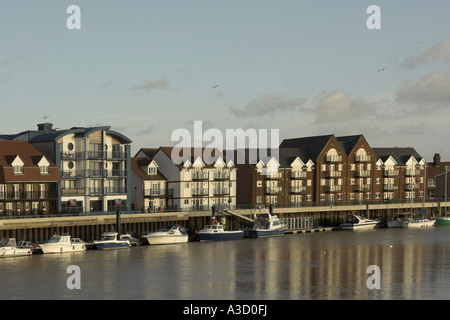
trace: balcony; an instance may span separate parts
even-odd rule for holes
[[[370,177],[371,175],[371,171],[365,170],[358,170],[360,171],[356,171],[355,176],[358,177]]]
[[[342,185],[330,185],[326,187],[326,191],[329,192],[338,192],[342,191]]]
[[[384,170],[384,176],[387,177],[394,177],[399,175],[399,170]]]
[[[208,196],[209,194],[208,189],[206,188],[195,188],[197,189],[192,189],[191,192],[192,192],[192,196]]]
[[[71,196],[84,195],[85,193],[85,188],[76,188],[70,189],[62,188],[61,191],[61,195],[64,196]]]
[[[370,162],[371,160],[371,156],[369,155],[356,155],[355,160],[357,162]]]
[[[215,188],[213,192],[214,192],[214,195],[229,195],[230,193],[230,189],[228,188]]]
[[[291,193],[306,193],[306,186],[291,186]]]
[[[197,171],[193,171],[195,172],[192,172],[192,180],[208,180],[209,178],[209,176],[208,172]]]
[[[370,191],[371,187],[370,189],[371,185],[369,184],[363,184],[355,186],[355,190],[360,192],[369,191]]]
[[[326,177],[329,178],[338,178],[342,177],[342,171],[330,171],[326,173]]]
[[[29,200],[50,199],[56,199],[57,197],[56,192],[52,190],[48,190],[44,191],[6,191],[0,192],[0,200]]]
[[[418,184],[414,183],[408,183],[405,185],[405,189],[408,190],[418,190],[419,188]]]
[[[420,176],[420,170],[416,169],[407,169],[406,172],[406,176]]]
[[[282,177],[282,173],[280,172],[276,172],[274,173],[267,173],[269,174],[265,175],[266,179],[281,179]]]
[[[393,191],[398,190],[398,186],[393,184],[384,184],[383,189],[385,191]]]
[[[292,171],[291,174],[291,179],[303,179],[307,178],[307,172],[297,171]]]
[[[214,172],[213,178],[215,179],[213,180],[228,180],[230,179],[230,175],[229,171],[224,171],[222,172]]]
[[[327,155],[326,158],[326,162],[332,163],[341,162],[342,160],[342,156],[336,155]]]
[[[282,192],[282,188],[280,187],[266,187],[266,194],[277,194]]]

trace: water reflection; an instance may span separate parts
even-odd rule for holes
[[[38,255],[27,257],[0,259],[0,283],[4,289],[0,294],[0,299],[231,299],[415,299],[449,299],[449,272],[450,268],[449,229],[433,228],[428,230],[386,229],[358,232],[346,231],[291,235],[273,238],[203,243],[191,243],[162,246],[145,246],[121,250],[101,251],[90,251],[77,253]],[[65,284],[69,275],[66,271],[69,265],[78,265],[81,270],[81,290],[69,290]],[[371,290],[367,288],[367,267],[374,264],[381,268],[381,290]]]

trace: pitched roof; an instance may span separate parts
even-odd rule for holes
[[[410,147],[392,147],[390,148],[372,148],[372,149],[377,157],[377,159],[380,159],[384,161],[391,156],[392,156],[399,166],[405,166],[407,161],[413,156],[418,160],[423,158],[418,154],[414,148]]]
[[[151,163],[153,159],[149,159],[144,157],[134,157],[132,158],[131,159],[131,169],[143,180],[167,180],[167,179],[158,169],[156,175],[148,175],[148,173],[142,169],[142,167],[146,167]]]
[[[309,137],[288,139],[284,139],[280,145],[280,148],[299,148],[304,150],[308,154],[308,158],[314,161],[316,160],[329,141],[331,140],[334,135],[330,133],[330,135],[315,136]]]
[[[346,136],[340,137],[336,137],[336,138],[347,156],[350,155],[351,152],[354,148],[357,143],[363,136],[362,134],[358,135]]]
[[[53,162],[46,158],[49,163],[49,174],[41,174],[38,164],[44,155],[36,149],[27,141],[0,141],[0,182],[11,181],[58,181],[59,177],[58,167]],[[23,174],[18,175],[14,173],[14,169],[11,164],[18,155],[24,164]]]

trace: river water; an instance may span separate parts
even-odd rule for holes
[[[281,237],[200,243],[192,242],[184,244],[157,246],[144,246],[108,251],[91,250],[79,253],[49,254],[0,259],[0,299],[108,299],[220,300],[241,300],[360,299],[364,300],[381,299],[450,299],[450,229],[443,226],[425,229],[380,229],[365,231],[335,231],[288,235]],[[67,282],[72,273],[68,273],[68,266],[79,266],[79,271],[75,273],[80,289],[68,289]],[[368,277],[379,276],[370,283],[378,283],[380,288],[368,288]],[[368,273],[368,266],[379,266],[378,271]]]

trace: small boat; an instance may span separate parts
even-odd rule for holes
[[[341,229],[346,230],[359,230],[374,229],[377,225],[380,222],[375,220],[365,218],[358,215],[353,214],[349,214],[347,217],[347,222],[340,225]]]
[[[111,249],[115,249],[128,248],[132,245],[128,239],[120,239],[120,237],[118,233],[114,231],[104,232],[100,240],[94,240],[93,243],[94,244],[96,249],[100,250]]]
[[[403,214],[399,214],[401,215],[396,215],[393,219],[393,220],[387,222],[387,227],[390,228],[408,228],[410,220]]]
[[[75,252],[86,251],[86,246],[85,242],[78,238],[73,238],[69,235],[56,235],[56,234],[50,238],[47,243],[40,244],[41,249],[44,254],[49,253],[56,253]]]
[[[17,243],[17,248],[26,249],[32,250],[30,251],[34,254],[42,253],[42,250],[40,246],[30,241],[22,240],[18,242]]]
[[[5,238],[0,240],[0,257],[9,257],[24,256],[28,256],[32,255],[32,250],[27,248],[18,248],[16,242],[15,238]]]
[[[171,244],[184,243],[188,242],[188,235],[184,227],[177,224],[170,225],[165,225],[160,228],[154,232],[148,233],[142,237],[147,240],[150,245],[159,244]]]
[[[127,240],[129,241],[131,246],[137,246],[142,245],[142,241],[136,237],[134,233],[130,232],[126,232],[128,233],[121,234],[120,237],[121,240]]]
[[[450,226],[450,216],[446,216],[438,218],[437,217],[435,224],[437,226]]]
[[[413,213],[413,217],[411,219],[410,217],[409,226],[411,228],[420,228],[431,227],[435,225],[436,220],[434,219],[431,220],[423,216],[424,214],[424,210],[421,211],[416,213]]]
[[[199,241],[206,241],[229,240],[233,240],[240,239],[244,238],[244,230],[233,230],[225,231],[222,224],[212,217],[211,223],[207,225],[197,233]]]
[[[287,226],[280,221],[277,215],[269,212],[264,212],[266,213],[261,213],[255,214],[253,225],[251,229],[246,230],[246,237],[251,238],[267,237],[276,236],[284,236],[287,229]]]

